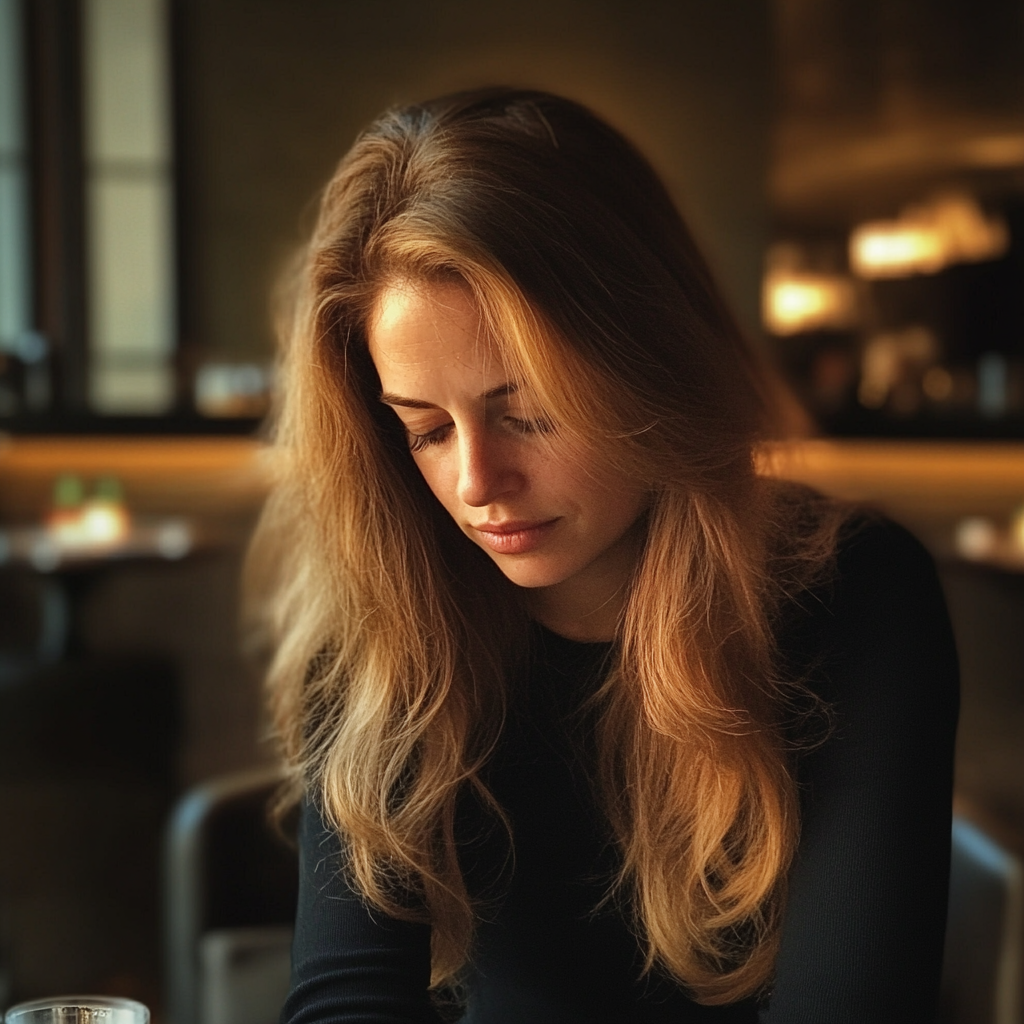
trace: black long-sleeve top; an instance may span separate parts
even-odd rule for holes
[[[773,984],[766,996],[723,1007],[698,1006],[672,979],[657,973],[641,976],[642,953],[619,908],[600,904],[617,861],[608,826],[598,807],[587,771],[588,720],[578,707],[600,678],[611,645],[577,643],[538,629],[538,656],[523,700],[509,720],[487,780],[513,823],[515,862],[509,862],[507,839],[470,808],[460,818],[461,855],[471,891],[490,898],[477,929],[466,982],[465,1024],[677,1024],[703,1021],[772,1024],[926,1024],[933,1019],[942,955],[948,885],[953,745],[958,704],[958,669],[950,626],[933,564],[919,544],[899,527],[879,521],[856,532],[840,550],[836,578],[816,595],[806,594],[785,633],[785,650],[794,665],[812,665],[810,686],[832,709],[832,728],[825,742],[801,754],[797,765],[802,821]],[[397,921],[369,908],[347,886],[339,869],[340,845],[309,802],[302,821],[300,890],[291,990],[282,1015],[282,1024],[407,1024],[442,1020],[428,996],[430,926]]]

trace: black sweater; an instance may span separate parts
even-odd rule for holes
[[[805,599],[785,633],[785,649],[795,665],[814,665],[810,686],[832,707],[832,730],[825,742],[801,756],[797,768],[802,804],[802,837],[790,878],[781,949],[769,995],[724,1007],[702,1007],[659,972],[641,978],[642,956],[622,914],[613,905],[597,909],[615,867],[615,850],[586,772],[591,736],[580,702],[599,679],[611,645],[574,643],[539,629],[536,666],[489,769],[488,782],[513,822],[514,862],[503,833],[472,807],[465,807],[459,821],[460,853],[472,893],[487,899],[467,977],[465,1024],[683,1024],[693,1021],[781,1024],[925,1024],[933,1018],[941,964],[947,896],[953,748],[958,701],[957,662],[945,606],[931,560],[915,540],[893,524],[877,523],[857,531],[842,547],[835,582]],[[366,908],[338,873],[340,846],[312,805],[305,806],[302,823],[300,892],[291,991],[281,1017],[286,1024],[401,1024],[441,1021],[428,996],[429,926],[396,921]]]

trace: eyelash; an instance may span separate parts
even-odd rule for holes
[[[415,453],[422,451],[429,447],[445,443],[453,424],[447,424],[424,434],[417,434],[406,430],[410,452]],[[526,420],[513,417],[505,417],[505,420],[516,433],[527,435],[537,433],[548,433],[551,429],[549,423],[545,420]]]
[[[428,447],[440,444],[445,440],[451,425],[446,425],[424,434],[416,434],[410,431],[406,430],[410,452],[415,453],[422,451]]]

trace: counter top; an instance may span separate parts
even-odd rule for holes
[[[132,512],[142,515],[188,515],[243,530],[254,518],[271,480],[270,452],[258,441],[246,438],[177,437],[173,438],[36,437],[0,439],[0,523],[36,522],[48,503],[54,478],[62,473],[76,473],[87,479],[109,474],[119,477]],[[965,517],[986,517],[999,529],[1007,530],[1011,519],[1024,505],[1024,442],[942,442],[817,439],[797,442],[766,451],[760,460],[763,471],[802,481],[838,497],[871,503],[916,531],[939,557],[955,557],[954,532]]]

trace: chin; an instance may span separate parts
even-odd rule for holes
[[[571,573],[563,567],[539,564],[530,564],[524,561],[517,564],[510,560],[502,560],[494,559],[496,565],[509,581],[518,586],[527,589],[536,589],[552,586],[564,581]]]

